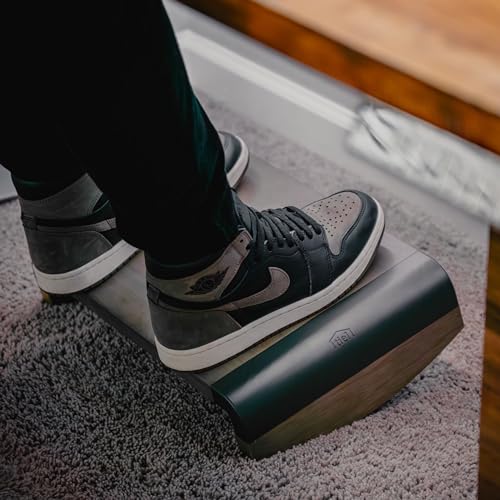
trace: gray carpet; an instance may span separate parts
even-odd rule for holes
[[[448,270],[456,287],[467,327],[427,369],[380,410],[359,422],[258,462],[240,455],[226,416],[176,376],[161,368],[141,351],[81,305],[42,306],[34,281],[18,215],[17,201],[0,205],[0,498],[296,498],[475,498],[476,488],[484,289],[485,249],[454,230],[450,223],[422,215],[418,208],[409,206],[395,194],[378,190],[344,170],[244,120],[204,97],[208,111],[218,126],[239,132],[260,156],[325,194],[351,185],[375,194],[387,210],[388,230],[435,257]]]

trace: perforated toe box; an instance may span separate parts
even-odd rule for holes
[[[328,244],[336,262],[337,271],[341,271],[347,267],[363,249],[370,237],[375,227],[379,208],[375,200],[365,193],[354,191],[342,191],[306,206],[303,210],[320,224],[322,225],[328,240]]]
[[[331,251],[335,255],[340,254],[343,241],[347,234],[359,218],[363,208],[363,201],[357,193],[350,191],[344,191],[317,201],[305,207],[304,211],[322,225],[326,233]]]

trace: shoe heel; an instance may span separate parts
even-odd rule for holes
[[[196,351],[241,328],[241,327],[233,318],[223,311],[208,311],[190,312],[155,304],[149,300],[150,313],[160,359],[166,366],[178,370],[196,370],[204,368],[204,363],[215,364],[210,358],[214,353],[210,354],[198,353]],[[222,358],[216,362],[223,361],[226,356],[220,352]]]

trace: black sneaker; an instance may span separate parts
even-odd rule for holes
[[[236,188],[240,182],[248,167],[249,161],[249,151],[247,146],[241,138],[237,135],[220,131],[219,136],[224,150],[225,158],[225,168],[229,185],[233,188]]]
[[[49,197],[33,201],[19,197],[22,214],[21,218],[23,223],[32,260],[35,277],[42,291],[55,295],[67,295],[86,290],[97,285],[113,273],[139,250],[122,240],[117,231],[114,212],[107,198],[99,189],[89,175],[84,175],[69,186]],[[247,168],[249,160],[248,148],[240,137],[224,132],[219,133],[225,156],[225,167],[230,185],[234,187],[239,183]]]
[[[235,197],[242,228],[235,239],[217,256],[183,267],[164,266],[146,255],[146,260],[149,304],[159,357],[165,365],[177,370],[192,371],[204,369],[227,360],[276,332],[325,308],[351,289],[368,269],[380,242],[384,229],[384,213],[378,202],[366,194],[355,191],[344,191],[315,202],[302,209],[290,207],[259,212],[245,205]]]

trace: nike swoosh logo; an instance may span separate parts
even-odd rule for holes
[[[264,303],[277,298],[284,294],[288,290],[290,283],[290,278],[286,272],[283,269],[275,267],[269,267],[268,269],[271,277],[271,281],[265,288],[258,292],[247,297],[229,303],[217,308],[219,310],[229,311],[257,305]]]

